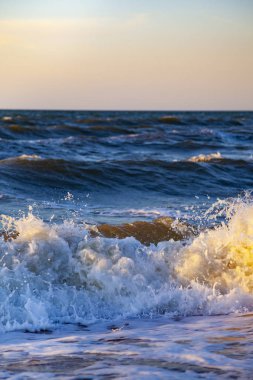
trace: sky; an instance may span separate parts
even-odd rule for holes
[[[253,0],[37,0],[0,0],[0,109],[17,109],[144,110],[253,110]]]

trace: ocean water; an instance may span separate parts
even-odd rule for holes
[[[161,379],[165,378],[176,379],[249,379],[253,376],[253,199],[251,193],[253,186],[253,112],[92,112],[0,111],[0,203],[1,207],[0,274],[0,379],[59,379]]]

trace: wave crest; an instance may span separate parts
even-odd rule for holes
[[[214,153],[208,154],[207,155],[201,154],[197,156],[190,157],[187,161],[196,163],[203,162],[208,162],[214,160],[221,160],[223,158],[221,154],[218,152]]]
[[[164,312],[174,315],[189,315],[226,313],[253,309],[253,225],[253,206],[243,203],[236,206],[236,210],[227,224],[202,232],[196,237],[181,241],[170,240],[146,247],[132,237],[122,239],[91,236],[87,225],[77,225],[69,220],[59,225],[46,223],[30,213],[19,220],[2,216],[2,223],[5,231],[18,230],[20,235],[13,241],[0,241],[0,300],[1,304],[0,319],[0,328],[5,331],[20,328],[43,328],[56,323],[72,323],[89,321],[103,318],[109,319],[143,314],[147,315]]]
[[[177,267],[176,271],[180,279],[185,283],[194,280],[212,287],[215,286],[220,292],[225,293],[232,289],[239,288],[247,293],[253,294],[253,205],[243,204],[236,205],[236,211],[229,220],[228,224],[223,224],[217,228],[208,230],[200,234],[191,244],[181,251],[180,263]]]
[[[12,157],[0,160],[0,163],[3,163],[16,164],[28,161],[35,161],[42,160],[42,157],[38,155],[35,154],[29,155],[24,154],[16,157]]]

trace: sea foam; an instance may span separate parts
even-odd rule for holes
[[[222,155],[218,152],[214,153],[208,154],[207,155],[203,154],[201,154],[197,156],[190,157],[188,160],[190,162],[196,162],[194,163],[203,162],[208,162],[214,160],[222,159]]]
[[[66,221],[61,224],[49,224],[29,212],[27,216],[17,219],[2,215],[2,225],[6,232],[13,230],[20,232],[17,239],[6,241],[2,240],[0,244],[0,259],[1,263],[0,276],[0,330],[5,331],[28,328],[34,330],[62,323],[74,323],[142,315],[151,316],[163,313],[170,315],[208,315],[253,310],[253,225],[253,205],[242,201],[234,207],[227,223],[202,232],[196,237],[176,242],[172,240],[147,247],[131,237],[123,239],[110,239],[102,237],[92,238],[86,225],[78,225],[71,221]]]

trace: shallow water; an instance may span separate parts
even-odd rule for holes
[[[63,378],[72,379],[95,378],[182,378],[233,379],[250,378],[252,370],[253,251],[252,157],[253,113],[159,112],[72,112],[0,111],[0,184],[1,228],[4,233],[0,241],[0,378]],[[4,236],[17,232],[16,239],[5,240]],[[152,224],[145,223],[161,217],[168,217]],[[169,221],[169,232],[164,230],[164,220]],[[135,221],[146,222],[131,225]]]
[[[102,378],[114,379],[121,378],[131,379],[135,378],[160,379],[166,378],[175,379],[207,379],[234,379],[251,378],[253,366],[253,331],[252,326],[253,318],[252,314],[223,316],[177,318],[171,319],[164,317],[149,319],[130,319],[117,321],[113,324],[103,322],[85,325],[71,326],[62,326],[53,331],[47,330],[39,333],[19,332],[2,335],[0,347],[1,353],[1,378],[20,378],[19,374],[28,379],[47,378],[79,379]]]

